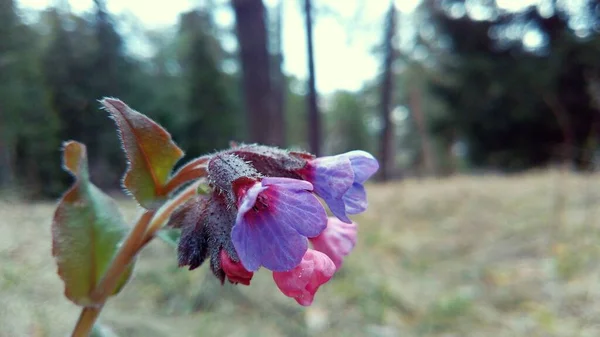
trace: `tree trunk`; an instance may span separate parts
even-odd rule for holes
[[[265,20],[265,8],[261,0],[232,0],[232,4],[236,18],[236,27],[242,71],[242,77],[245,105],[249,127],[249,141],[271,145],[278,145],[277,130],[284,126],[278,125],[272,92],[269,67],[270,60],[267,45],[267,32]]]
[[[380,179],[384,181],[390,178],[391,167],[394,161],[393,140],[393,126],[391,118],[393,83],[392,65],[395,58],[395,53],[393,45],[393,40],[395,35],[396,25],[396,10],[392,1],[388,11],[383,44],[385,48],[384,70],[381,88],[381,100],[380,104],[382,121],[383,125],[380,141]]]
[[[6,125],[5,119],[2,115],[2,110],[0,107],[0,189],[11,185],[14,181],[14,173],[13,152],[11,149],[10,143],[6,132],[2,132],[2,125]]]
[[[427,122],[422,107],[421,101],[422,101],[421,97],[422,93],[420,88],[413,88],[410,93],[410,111],[417,127],[421,142],[421,149],[425,174],[426,175],[434,175],[436,171],[436,167],[434,155],[430,138],[429,136]]]
[[[559,100],[552,95],[543,93],[542,98],[552,112],[563,135],[563,144],[560,155],[563,166],[564,169],[569,168],[574,164],[575,158],[574,152],[575,144],[575,138],[571,121],[568,113]]]
[[[313,45],[312,12],[311,0],[305,0],[305,22],[307,45],[308,68],[309,72],[308,85],[309,92],[308,99],[308,114],[309,122],[308,127],[310,152],[317,156],[321,154],[320,148],[321,142],[321,123],[317,103],[317,95],[315,83],[315,74]]]
[[[273,90],[276,121],[275,121],[279,127],[274,131],[278,132],[275,136],[280,146],[286,146],[285,98],[287,93],[287,86],[286,79],[283,73],[282,30],[283,0],[279,0],[279,1],[276,11],[274,25],[274,40],[273,63]]]

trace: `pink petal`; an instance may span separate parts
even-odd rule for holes
[[[294,299],[302,306],[308,306],[312,304],[315,294],[320,286],[330,280],[336,270],[335,265],[327,255],[311,249],[308,249],[299,265],[290,271],[282,272],[273,272],[273,278],[277,286],[283,294]]]
[[[253,272],[247,270],[240,262],[236,262],[232,260],[225,250],[221,250],[220,253],[221,267],[225,273],[230,283],[236,284],[240,283],[244,285],[250,285],[250,282],[253,276]]]
[[[334,263],[337,269],[341,267],[344,257],[348,255],[351,252],[355,245],[357,240],[357,225],[354,223],[349,224],[341,221],[334,217],[329,217],[328,220],[327,227],[319,236],[310,239],[314,249],[327,255]]]

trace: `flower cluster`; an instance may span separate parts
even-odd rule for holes
[[[301,305],[310,305],[318,288],[329,281],[356,243],[357,228],[347,215],[362,213],[367,207],[367,199],[363,184],[378,170],[378,163],[372,155],[363,151],[353,151],[340,155],[317,158],[307,153],[286,151],[277,148],[258,145],[239,145],[211,156],[207,163],[208,178],[211,186],[211,194],[199,196],[183,205],[171,218],[170,226],[183,229],[178,249],[179,265],[195,269],[209,257],[211,270],[223,283],[226,277],[231,283],[249,285],[254,273],[262,267],[272,271],[275,283],[282,293],[293,298]],[[325,202],[335,217],[329,217],[317,196]]]

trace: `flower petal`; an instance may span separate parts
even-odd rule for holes
[[[322,205],[316,197],[311,193],[307,191],[295,191],[287,189],[288,185],[284,185],[285,189],[279,186],[275,186],[264,192],[271,204],[273,214],[276,220],[280,225],[290,227],[294,229],[300,234],[307,237],[313,237],[318,235],[327,227],[327,215]]]
[[[238,218],[242,216],[248,212],[255,205],[258,195],[263,191],[268,188],[262,186],[261,182],[256,182],[253,186],[249,188],[243,198],[241,203],[238,208]]]
[[[299,265],[290,271],[282,272],[273,272],[273,278],[277,286],[284,295],[294,298],[300,305],[307,306],[312,304],[315,294],[320,286],[330,280],[336,269],[334,264],[328,256],[322,253],[308,248]]]
[[[354,175],[349,158],[344,156],[330,156],[318,158],[310,162],[306,169],[300,172],[303,178],[311,182],[314,187],[314,192],[326,202],[333,214],[344,221],[351,222],[345,214],[345,207],[342,198],[345,193],[350,189],[354,181]]]
[[[355,182],[353,185],[346,193],[343,197],[343,199],[345,206],[345,212],[348,214],[356,214],[364,212],[367,208],[368,205],[366,193],[365,189],[363,185]]]
[[[262,186],[268,186],[277,185],[286,189],[291,190],[297,191],[302,190],[313,191],[313,185],[307,181],[289,178],[279,177],[266,177],[262,179]]]
[[[266,211],[251,211],[236,220],[236,224],[233,228],[231,233],[234,246],[243,265],[248,271],[257,271],[261,265],[268,269],[275,271],[286,271],[291,269],[299,264],[308,246],[306,238],[301,235],[294,229],[287,225],[283,224],[275,217],[273,213]]]
[[[232,260],[225,250],[220,250],[220,259],[221,267],[230,282],[234,284],[240,283],[244,285],[250,285],[250,282],[253,276],[253,272],[246,270],[240,262],[236,262]]]
[[[345,204],[343,199],[333,199],[325,202],[327,203],[327,204],[333,215],[334,215],[343,222],[350,223],[352,222],[348,217],[346,213],[346,209]]]
[[[357,236],[357,226],[355,223],[347,224],[331,216],[328,220],[327,229],[319,236],[310,240],[315,250],[319,251],[327,255],[334,263],[337,269],[341,267],[344,257],[350,253],[356,244]]]
[[[379,169],[379,165],[377,160],[369,153],[361,150],[354,150],[341,155],[346,157],[350,160],[355,177],[354,176],[354,181],[358,183],[363,183],[367,180]]]

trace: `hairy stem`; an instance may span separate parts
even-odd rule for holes
[[[100,313],[106,300],[113,291],[116,286],[119,279],[133,259],[142,248],[154,238],[154,235],[169,218],[178,207],[196,194],[200,181],[198,181],[185,189],[174,198],[166,202],[158,214],[153,210],[148,210],[142,214],[132,230],[128,235],[123,244],[115,256],[103,277],[92,293],[90,298],[101,305],[98,307],[85,307],[82,311],[72,334],[72,337],[85,337],[89,336],[94,324]]]
[[[142,214],[142,215],[123,243],[100,282],[95,288],[91,295],[91,299],[96,302],[101,302],[108,297],[115,287],[120,277],[138,251],[141,243],[151,220],[155,213],[153,210],[148,210]]]
[[[183,184],[189,181],[207,176],[207,163],[211,157],[210,155],[206,155],[194,159],[187,163],[178,170],[171,178],[165,187],[163,192],[166,194],[172,193],[177,188]]]
[[[144,246],[151,241],[156,233],[163,225],[169,218],[177,208],[197,194],[197,191],[201,181],[198,181],[185,189],[163,207],[160,211],[153,219],[142,241],[140,248]]]
[[[128,235],[123,244],[115,256],[103,277],[90,296],[93,301],[101,305],[96,308],[85,307],[82,311],[80,317],[72,333],[72,337],[85,337],[89,336],[95,322],[98,317],[107,298],[114,289],[121,275],[125,270],[139,249],[140,243],[147,228],[155,212],[156,211],[145,211],[137,222],[133,229]]]
[[[103,306],[98,307],[87,307],[83,308],[81,312],[75,328],[72,333],[71,337],[88,337],[93,327],[93,326],[101,311]]]
[[[172,178],[165,187],[165,192],[168,194],[172,192],[185,183],[194,180],[207,176],[207,168],[203,164],[199,166],[195,167],[184,170],[179,171],[177,175]]]

